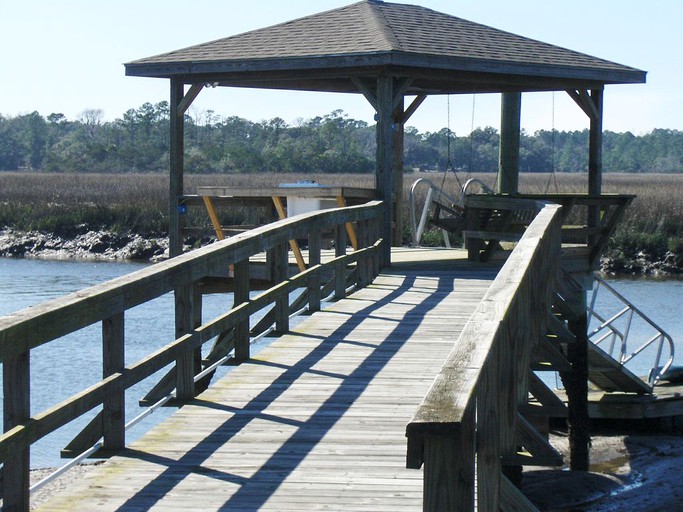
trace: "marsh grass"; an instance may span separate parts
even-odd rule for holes
[[[109,229],[116,232],[132,232],[144,235],[161,235],[167,232],[168,177],[164,174],[55,174],[2,172],[0,176],[0,227],[11,228],[22,231],[37,230],[67,235],[90,229]],[[613,239],[613,248],[631,254],[642,250],[658,257],[669,251],[683,253],[683,174],[604,174],[603,192],[637,195]],[[366,174],[283,174],[265,173],[244,175],[188,175],[185,179],[185,193],[194,193],[198,186],[266,187],[303,180],[315,180],[323,184],[367,188],[374,187],[374,176]],[[560,192],[579,193],[587,191],[587,176],[583,174],[558,173],[554,176],[546,174],[521,174],[520,179],[520,193]],[[453,195],[469,175],[430,173],[416,173],[404,176],[404,216],[406,220],[405,241],[409,240],[408,190],[415,179],[423,176]],[[248,217],[246,210],[238,209],[222,213],[225,224],[243,224]],[[194,209],[188,216],[188,225],[207,226],[208,220],[202,209]],[[495,174],[473,174],[491,187],[495,186]],[[427,234],[427,239],[440,244],[440,235]],[[425,198],[422,194],[417,199],[419,209]]]

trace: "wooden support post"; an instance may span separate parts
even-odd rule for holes
[[[588,412],[588,342],[587,330],[588,326],[586,308],[586,292],[581,292],[581,302],[583,314],[577,319],[569,322],[569,328],[576,338],[575,342],[568,344],[567,353],[567,358],[572,365],[572,369],[563,380],[568,399],[568,411],[570,458],[570,469],[577,471],[588,471],[590,462],[589,452],[590,446],[590,420]]]
[[[501,125],[499,159],[498,188],[499,193],[514,194],[518,192],[519,159],[520,139],[521,101],[521,93],[502,93],[501,102]]]
[[[105,378],[123,371],[125,367],[124,328],[124,311],[102,320],[103,360],[103,377]],[[121,388],[107,397],[103,404],[102,428],[103,436],[103,449],[108,451],[113,450],[122,450],[125,446],[125,389]]]
[[[175,290],[175,311],[176,339],[192,332],[194,328],[194,317],[193,304],[194,300],[193,285],[184,285]],[[181,403],[194,398],[194,351],[185,351],[176,359],[176,397],[179,403]]]
[[[343,262],[335,263],[335,292],[334,296],[336,300],[345,298],[346,294],[346,266]],[[345,255],[347,242],[346,237],[346,232],[343,227],[338,225],[335,229],[335,254],[337,257]]]
[[[589,188],[588,193],[591,195],[597,195],[601,194],[602,175],[602,157],[603,135],[602,129],[603,107],[603,90],[592,90],[590,98],[594,105],[596,115],[590,119],[589,150],[589,162],[588,166],[589,176]]]
[[[169,187],[169,256],[173,257],[182,253],[183,247],[183,230],[185,207],[181,202],[184,191],[184,114],[203,88],[203,84],[193,84],[185,95],[183,79],[173,78],[170,81],[170,164]]]
[[[321,282],[320,273],[317,273],[308,280],[308,300],[309,312],[319,311],[321,306]],[[321,258],[322,238],[320,230],[315,230],[309,233],[308,243],[309,259],[309,267],[313,267],[321,264]]]
[[[250,285],[249,278],[249,260],[245,259],[234,264],[234,306],[244,303],[249,302]],[[235,328],[235,357],[236,361],[241,362],[248,360],[250,356],[250,338],[249,317],[239,321]]]
[[[425,437],[423,454],[424,462],[424,473],[423,512],[461,512],[474,511],[475,454],[474,443],[475,436],[474,413],[474,407],[470,406],[468,411],[464,414],[460,430],[457,436],[443,436],[429,435]]]
[[[272,249],[274,265],[274,274],[273,278],[276,283],[280,283],[288,279],[288,253],[286,244],[279,244]],[[289,300],[288,295],[284,295],[276,299],[275,308],[275,329],[278,334],[283,334],[289,331]]]
[[[392,151],[393,194],[392,192],[393,230],[391,245],[395,247],[401,247],[403,244],[404,207],[403,186],[404,129],[404,97],[401,96],[395,100],[397,104],[392,114],[392,134],[393,138]]]
[[[391,248],[393,236],[393,225],[394,221],[393,212],[393,163],[394,159],[393,152],[394,135],[392,129],[392,118],[394,110],[393,78],[389,76],[382,76],[377,78],[377,129],[376,176],[376,187],[379,199],[384,200],[384,217],[382,234],[386,242],[383,246],[382,255],[382,266],[389,266],[391,259]]]
[[[593,104],[595,108],[595,116],[592,116],[590,121],[589,144],[588,181],[588,193],[591,195],[600,195],[602,188],[602,160],[603,138],[602,122],[603,116],[603,90],[591,90],[590,100]],[[588,228],[600,226],[600,209],[594,206],[590,206],[588,212]],[[589,243],[593,245],[598,237],[592,236]]]
[[[184,85],[181,79],[171,79],[170,108],[170,163],[169,186],[169,256],[173,257],[182,253],[183,243],[183,219],[180,200],[183,194],[184,187],[183,183],[184,163],[184,115],[180,108],[184,93]]]
[[[3,407],[5,432],[27,421],[30,417],[30,352],[25,352],[17,354],[7,354],[3,362],[3,382],[4,396]],[[29,508],[29,493],[30,447],[26,446],[15,451],[12,456],[4,461],[2,482],[3,488],[3,511],[28,512]]]

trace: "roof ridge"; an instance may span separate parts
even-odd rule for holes
[[[358,4],[361,8],[365,6],[368,10],[368,19],[372,24],[372,33],[380,36],[383,42],[387,45],[389,50],[402,50],[401,45],[390,24],[381,8],[384,2],[380,0],[365,0]]]

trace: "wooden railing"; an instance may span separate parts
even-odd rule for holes
[[[307,289],[309,310],[320,310],[322,279],[330,276],[336,298],[345,296],[350,264],[355,263],[352,275],[358,287],[367,285],[379,273],[382,241],[379,232],[382,203],[375,201],[363,205],[322,211],[285,219],[58,299],[0,318],[0,355],[3,365],[4,393],[4,433],[0,438],[0,460],[3,464],[2,471],[4,510],[28,511],[29,507],[29,470],[31,445],[48,434],[92,410],[101,407],[100,413],[89,425],[90,433],[81,437],[97,440],[101,435],[105,450],[117,450],[125,447],[124,396],[126,390],[166,366],[175,364],[176,399],[181,402],[194,396],[198,356],[204,343],[230,331],[234,340],[234,357],[237,361],[249,359],[249,318],[253,314],[271,305],[277,332],[287,332],[289,325],[289,293],[298,288]],[[30,354],[32,349],[101,321],[104,369],[102,380],[53,407],[30,416]],[[126,311],[171,291],[175,291],[177,339],[145,358],[127,366],[124,362],[124,319]],[[196,314],[202,295],[195,293],[200,281],[207,276],[226,275],[231,265],[234,273],[234,305],[226,313],[202,325]],[[249,257],[266,252],[274,270],[274,286],[250,299],[249,278]],[[309,261],[306,270],[289,278],[288,245],[290,239],[308,239]],[[331,229],[336,233],[336,257],[321,264],[321,232]],[[357,227],[359,250],[346,254],[346,227],[347,222],[354,222]]]
[[[591,272],[597,268],[599,260],[627,207],[635,196],[610,194],[593,196],[580,194],[521,194],[510,196],[476,194],[467,196],[466,201],[467,213],[465,235],[470,259],[477,261],[490,259],[500,249],[499,242],[514,242],[518,241],[533,218],[533,208],[528,207],[528,201],[545,201],[562,205],[562,223],[563,261],[565,270],[572,273]]]
[[[546,319],[553,283],[558,272],[560,245],[561,210],[558,205],[545,204],[529,225],[475,312],[466,325],[432,386],[407,427],[408,448],[407,467],[418,469],[424,464],[424,511],[433,512],[475,511],[475,498],[477,511],[536,510],[502,473],[503,458],[514,457],[521,442],[520,430],[529,427],[518,411],[528,400],[528,383],[531,355],[546,329]],[[539,203],[535,201],[508,203],[512,207],[538,211]]]

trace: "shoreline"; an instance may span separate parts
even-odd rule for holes
[[[63,235],[35,231],[23,232],[10,229],[2,229],[0,233],[0,257],[64,260],[73,259],[112,261],[138,261],[155,262],[168,257],[168,241],[166,237],[147,237],[132,233],[116,233],[105,230],[82,230],[70,235]]]
[[[36,231],[24,232],[8,228],[0,230],[0,257],[13,258],[28,258],[61,260],[80,259],[84,260],[156,262],[168,258],[168,239],[164,236],[144,236],[134,233],[117,233],[105,230],[76,229],[74,233],[64,235]],[[641,251],[630,257],[621,256],[617,258],[609,255],[603,256],[599,271],[603,276],[626,277],[651,277],[674,278],[683,275],[683,257],[668,251],[661,260]],[[212,239],[207,237],[201,241],[208,244]],[[191,240],[189,244],[194,244],[198,240]]]

